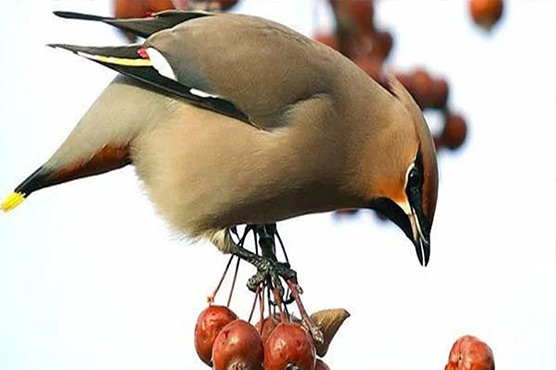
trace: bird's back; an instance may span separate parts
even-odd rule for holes
[[[346,65],[349,61],[329,48],[283,26],[261,18],[242,15],[221,14],[213,16],[198,18],[181,24],[173,28],[156,33],[147,40],[145,47],[153,47],[163,54],[172,67],[178,81],[184,84],[224,98],[233,103],[249,117],[255,125],[264,128],[276,127],[286,123],[284,115],[288,107],[300,101],[306,100],[319,93],[334,94],[334,89],[341,88],[341,82],[347,72],[353,72],[358,68],[353,65],[345,69]]]

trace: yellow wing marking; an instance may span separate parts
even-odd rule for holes
[[[94,55],[82,52],[78,52],[78,55],[82,56],[86,58],[105,63],[125,66],[138,67],[151,67],[152,63],[149,59],[137,58],[138,59],[124,58],[114,57],[108,56]]]

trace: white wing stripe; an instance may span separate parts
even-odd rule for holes
[[[164,56],[157,50],[151,47],[146,49],[146,53],[147,53],[152,63],[152,65],[161,75],[171,79],[177,81],[177,79],[172,68]]]

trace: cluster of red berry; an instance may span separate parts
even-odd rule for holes
[[[217,370],[325,370],[330,368],[319,357],[324,357],[335,335],[349,314],[345,309],[335,309],[321,310],[309,316],[300,299],[301,290],[295,276],[287,278],[269,276],[260,282],[248,285],[255,293],[254,299],[248,319],[243,321],[229,308],[234,290],[240,263],[238,258],[226,306],[214,305],[215,299],[227,275],[232,262],[235,257],[231,256],[221,278],[213,293],[206,298],[210,306],[199,314],[195,328],[195,347],[200,360]],[[298,307],[301,319],[292,314],[288,307],[295,302]],[[259,317],[258,324],[251,324],[258,303]],[[239,245],[243,246],[248,229],[238,241]],[[281,282],[282,278],[286,282],[288,290],[286,295]],[[261,248],[268,246],[265,242],[259,241]],[[256,254],[260,254],[256,243]]]
[[[285,370],[289,369],[310,370],[329,370],[328,366],[321,360],[316,358],[317,351],[311,336],[298,320],[282,321],[274,315],[260,321],[254,326],[246,321],[239,319],[235,313],[227,307],[212,305],[203,311],[198,318],[195,330],[195,348],[201,360],[216,370],[227,370],[234,369],[241,370]]]
[[[438,133],[434,134],[433,138],[437,151],[443,148],[454,150],[460,148],[464,142],[467,134],[467,125],[464,118],[460,115],[449,110],[447,106],[449,89],[448,83],[445,78],[433,78],[424,68],[418,68],[410,73],[397,73],[396,76],[399,80],[414,98],[416,102],[424,112],[431,110],[440,110],[443,114],[444,119],[442,130]]]
[[[281,322],[278,316],[272,315],[260,321],[255,326],[238,318],[236,314],[226,306],[211,305],[200,314],[195,329],[195,347],[198,355],[203,362],[217,370],[328,370],[330,368],[320,359],[316,358],[316,354],[325,356],[328,346],[316,344],[297,318],[292,316],[289,322]],[[488,345],[474,336],[466,335],[461,337],[453,344],[445,370],[495,370],[493,353]],[[349,314],[342,310],[328,310],[312,315],[316,318],[322,318],[319,322],[325,330],[334,325],[334,333]],[[324,318],[335,317],[336,325]]]

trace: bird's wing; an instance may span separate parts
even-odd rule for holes
[[[169,10],[156,13],[150,17],[144,18],[118,19],[110,17],[106,17],[67,11],[55,11],[54,14],[62,18],[102,22],[113,26],[127,32],[130,32],[138,36],[146,38],[155,33],[165,29],[171,28],[183,22],[193,19],[213,15],[210,13],[199,11],[190,11]]]
[[[341,70],[338,66],[346,63],[339,54],[281,25],[256,17],[228,14],[219,14],[190,20],[169,29],[154,33],[143,44],[112,48],[85,47],[57,44],[51,46],[66,49],[170,93],[178,95],[196,104],[250,123],[257,127],[268,130],[288,124],[301,103],[332,94],[333,89],[342,87]]]
[[[147,52],[145,48],[140,44],[116,47],[88,47],[60,44],[50,44],[51,47],[65,49],[73,52],[78,55],[97,62],[118,72],[136,79],[145,83],[155,88],[181,97],[189,101],[195,105],[247,122],[249,121],[246,115],[238,109],[230,102],[224,99],[204,93],[192,87],[182,84],[171,78],[166,77],[157,70]]]

